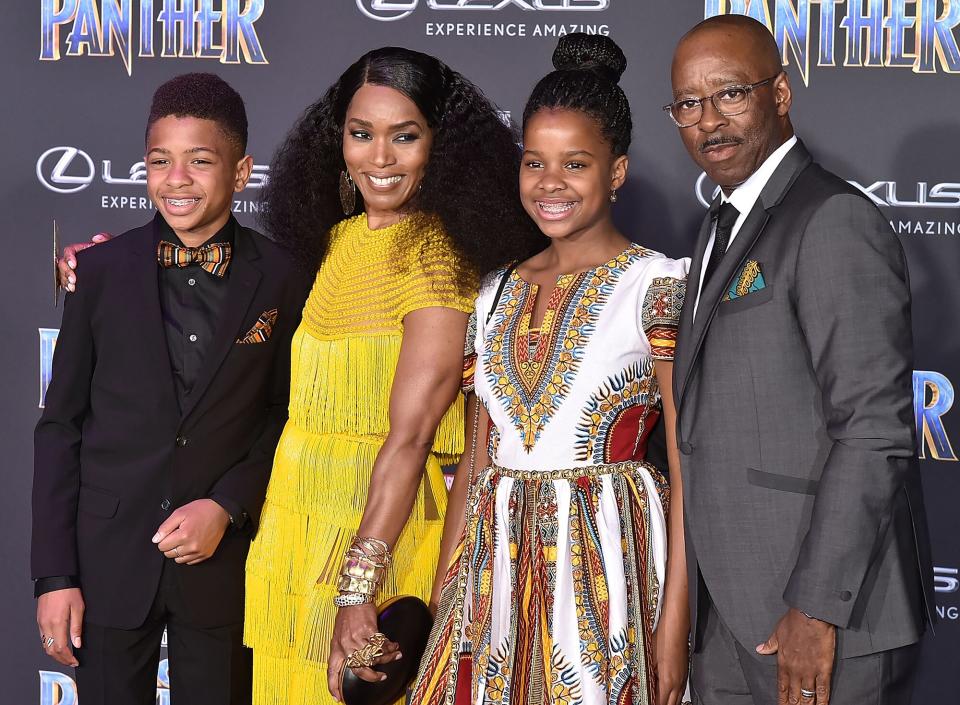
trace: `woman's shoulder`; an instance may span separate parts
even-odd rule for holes
[[[392,258],[390,264],[391,275],[399,278],[398,289],[405,292],[405,302],[408,307],[439,306],[453,308],[468,313],[473,310],[473,305],[477,290],[477,276],[462,261],[450,237],[437,219],[429,216],[413,216],[401,222],[395,231],[390,245]]]

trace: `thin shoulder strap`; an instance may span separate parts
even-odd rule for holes
[[[513,272],[517,268],[518,263],[514,262],[507,268],[500,281],[490,309],[485,320],[485,325],[488,325],[498,305],[507,282],[510,278]]]
[[[476,455],[479,426],[479,419],[480,403],[479,396],[474,392],[475,401],[474,408],[473,433],[471,438],[470,461],[468,475],[468,494],[465,507],[466,511],[465,526],[469,526],[471,515],[471,501],[474,491]],[[490,309],[485,320],[485,325],[488,325],[497,307],[508,280],[517,266],[516,261],[507,268],[500,281]]]

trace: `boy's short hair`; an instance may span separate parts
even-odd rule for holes
[[[146,128],[146,135],[156,121],[169,116],[198,118],[215,121],[224,134],[238,149],[240,155],[245,155],[248,135],[248,124],[243,98],[225,81],[213,73],[188,73],[177,76],[161,85],[154,94]]]

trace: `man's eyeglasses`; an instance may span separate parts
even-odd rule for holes
[[[744,113],[749,107],[752,93],[755,89],[776,79],[781,74],[778,74],[754,83],[728,86],[708,96],[700,98],[685,98],[666,105],[662,108],[679,128],[685,128],[697,124],[702,118],[704,101],[710,99],[718,113],[726,117],[731,117]]]

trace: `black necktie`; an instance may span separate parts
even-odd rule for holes
[[[719,265],[728,247],[733,228],[740,214],[736,207],[728,202],[720,205],[716,225],[714,243],[704,276],[703,287],[708,283],[712,275]]]

